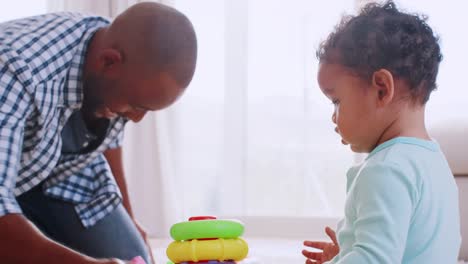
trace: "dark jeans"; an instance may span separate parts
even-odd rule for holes
[[[93,226],[89,228],[85,228],[80,221],[73,204],[62,201],[45,196],[42,191],[42,185],[38,185],[29,191],[16,198],[22,209],[24,215],[32,222],[46,235],[53,240],[81,253],[96,258],[117,258],[125,260],[130,260],[136,256],[140,256],[144,258],[146,263],[150,263],[146,246],[140,234],[136,228],[124,207],[120,205],[112,212]]]

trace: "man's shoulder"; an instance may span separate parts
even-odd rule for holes
[[[0,24],[0,44],[3,46],[13,47],[17,49],[21,49],[21,46],[27,46],[26,44],[38,43],[40,42],[44,45],[48,45],[50,40],[54,42],[59,42],[65,38],[68,35],[72,34],[76,36],[92,28],[107,26],[110,23],[108,19],[98,16],[72,12],[57,12],[55,13],[49,13],[41,15],[23,18],[5,22]]]
[[[76,12],[62,11],[64,12],[58,12],[48,13],[38,17],[42,18],[40,19],[45,19],[45,20],[49,19],[66,20],[70,20],[79,23],[87,23],[94,24],[97,22],[105,23],[106,24],[110,23],[110,19],[105,17],[90,13]]]
[[[65,21],[69,21],[78,23],[83,22],[93,23],[95,21],[100,21],[104,23],[109,23],[110,20],[107,18],[89,13],[72,12],[65,11],[61,12],[53,12],[34,16],[26,17],[4,22],[0,24],[0,26],[5,27],[18,25],[24,27],[29,25],[34,26],[40,26],[40,23],[53,23],[55,22],[62,23]]]
[[[47,95],[53,95],[55,99],[63,94],[62,90],[69,71],[73,66],[75,72],[79,72],[79,64],[82,60],[84,50],[88,39],[98,28],[106,26],[109,21],[98,16],[88,16],[83,14],[70,12],[59,12],[19,19],[0,24],[0,49],[2,53],[2,59],[0,63],[0,67],[9,73],[0,73],[0,81],[7,83],[14,79],[21,84],[22,90],[27,90],[33,96],[33,100],[44,102],[56,102]],[[79,77],[72,76],[74,81]]]
[[[82,40],[83,36],[88,36],[99,28],[107,26],[109,21],[104,18],[97,16],[91,16],[79,13],[69,12],[57,12],[14,20],[0,24],[0,49],[3,54],[3,60],[0,66],[10,65],[7,67],[17,75],[20,67],[24,75],[28,75],[26,79],[35,77],[35,82],[39,82],[51,79],[51,76],[62,76],[70,61],[75,54],[75,51],[86,43]]]
[[[88,31],[93,29],[107,26],[110,22],[106,19],[99,16],[91,16],[79,13],[67,12],[60,12],[56,13],[51,13],[14,20],[3,23],[0,23],[0,45],[4,51],[11,50],[17,51],[19,55],[24,51],[37,49],[42,50],[55,45],[59,45],[63,42],[67,42],[71,38],[72,42]],[[40,52],[33,55],[41,55]]]

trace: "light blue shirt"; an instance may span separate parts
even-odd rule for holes
[[[391,264],[400,263],[409,264],[432,263],[436,264],[447,263],[451,264],[456,263],[461,242],[458,200],[458,191],[454,179],[447,162],[437,143],[414,138],[399,137],[388,141],[375,148],[361,165],[351,168],[347,174],[347,196],[344,218],[338,223],[337,234],[340,252],[330,263],[343,264]]]

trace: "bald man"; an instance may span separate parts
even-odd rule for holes
[[[170,105],[179,98],[192,79],[196,62],[196,37],[192,25],[184,15],[172,8],[154,3],[141,3],[133,6],[116,18],[111,25],[107,19],[70,13],[56,13],[22,19],[0,24],[0,263],[48,263],[122,263],[140,255],[150,264],[152,258],[145,242],[145,232],[136,224],[129,201],[122,168],[121,145],[124,126],[127,121],[139,122],[148,111],[157,111]]]

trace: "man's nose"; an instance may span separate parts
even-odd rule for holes
[[[332,119],[332,121],[335,125],[336,123],[336,112],[333,112]]]

